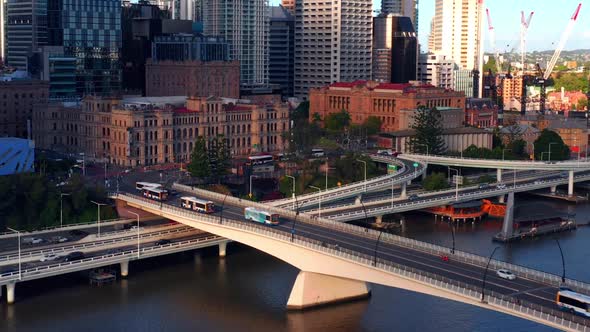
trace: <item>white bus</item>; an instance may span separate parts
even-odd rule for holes
[[[244,210],[244,215],[246,220],[251,220],[260,223],[271,225],[279,225],[279,215],[270,213],[266,211],[258,210],[253,207],[246,207]]]
[[[137,190],[141,190],[147,187],[148,188],[161,188],[162,186],[162,185],[157,183],[141,182],[136,182],[136,188]]]
[[[145,186],[142,190],[142,191],[144,197],[159,201],[166,201],[168,197],[168,191],[164,189],[160,188],[156,188]]]
[[[203,213],[211,213],[215,212],[214,207],[214,203],[211,201],[207,201],[199,199],[195,197],[181,197],[181,206],[184,208],[196,211]]]
[[[590,296],[585,295],[577,293],[569,289],[565,288],[561,288],[557,293],[556,300],[557,305],[563,310],[566,310],[586,317],[590,317]]]
[[[257,156],[249,156],[248,159],[248,163],[251,165],[260,165],[273,162],[273,156],[271,155],[259,155]]]

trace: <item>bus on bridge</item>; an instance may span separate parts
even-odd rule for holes
[[[246,207],[244,210],[244,215],[246,220],[249,220],[265,224],[272,225],[279,225],[279,215],[270,213],[266,211],[258,210],[253,207]]]

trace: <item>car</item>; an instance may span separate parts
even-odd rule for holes
[[[83,252],[77,251],[76,252],[72,252],[65,256],[65,262],[70,262],[76,260],[80,260],[85,258],[85,254]]]
[[[560,175],[560,177],[564,178],[569,176],[568,172],[561,172]]]
[[[30,243],[33,244],[39,244],[44,242],[44,240],[40,238],[36,238],[34,237],[32,238]]]
[[[128,223],[123,225],[123,229],[128,230],[128,229],[132,229],[133,227],[137,227],[136,224],[136,222],[131,222],[133,223]]]
[[[63,243],[68,241],[69,239],[65,237],[61,236],[59,236],[55,238],[55,241],[58,243]]]
[[[495,187],[498,189],[506,189],[506,185],[502,183],[499,184]]]
[[[408,199],[412,201],[417,199],[420,197],[416,194],[411,194],[413,195],[410,195]]]
[[[490,187],[491,186],[487,183],[481,183],[480,185],[479,183],[478,189],[486,189]]]
[[[157,241],[156,240],[155,245],[157,245],[159,246],[171,243],[171,240],[167,239],[161,239]]]
[[[88,235],[88,233],[84,231],[80,230],[71,230],[69,233],[70,235],[75,236],[79,236],[83,237]]]
[[[536,180],[535,179],[534,184],[539,185],[537,184],[542,184],[543,181],[539,180]]]
[[[58,257],[57,255],[52,253],[49,253],[42,256],[39,261],[42,262],[48,261],[52,261],[58,259]]]
[[[126,169],[125,168],[124,173],[130,173],[131,171],[131,169]]]
[[[516,279],[516,275],[510,271],[506,269],[498,269],[496,273],[498,277],[509,280],[514,280]]]

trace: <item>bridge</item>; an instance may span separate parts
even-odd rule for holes
[[[177,197],[166,202],[157,202],[140,197],[130,191],[110,194],[112,198],[131,206],[263,251],[294,266],[300,270],[287,303],[288,308],[298,309],[364,297],[370,295],[369,282],[408,290],[461,302],[509,314],[567,331],[590,331],[590,320],[560,311],[554,302],[557,289],[562,285],[562,277],[491,259],[488,264],[487,258],[430,244],[376,231],[323,218],[316,218],[285,209],[175,184],[174,189],[212,200],[222,208],[220,216],[209,216],[181,208]],[[248,206],[256,207],[280,214],[281,218],[280,225],[272,227],[247,221],[243,219],[243,209]],[[500,268],[507,268],[517,273],[520,278],[512,281],[498,278],[493,271]],[[566,279],[564,284],[579,292],[590,294],[590,285],[582,282]],[[448,256],[450,261],[444,261],[439,258],[444,255]]]

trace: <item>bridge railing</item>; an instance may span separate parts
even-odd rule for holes
[[[192,192],[199,196],[221,201],[226,200],[226,203],[242,207],[253,207],[276,213],[284,217],[288,217],[296,223],[303,222],[356,235],[362,237],[370,238],[376,241],[380,237],[380,232],[375,230],[322,218],[320,219],[302,214],[297,215],[294,211],[268,206],[262,203],[253,202],[196,188],[192,189],[189,186],[174,184],[173,187],[178,190],[183,191]],[[438,256],[446,255],[461,262],[482,267],[487,266],[487,258],[482,256],[466,252],[455,250],[455,254],[450,254],[450,248],[411,239],[388,233],[381,233],[381,241],[394,245],[428,253]],[[557,287],[561,285],[561,276],[497,260],[492,260],[490,264],[490,269],[507,268],[517,273],[522,277],[532,280],[553,285]],[[590,284],[584,282],[566,278],[566,285],[571,288],[586,294],[590,294]],[[143,202],[153,204],[155,202],[142,197],[134,196],[138,198]],[[202,216],[214,221],[221,219],[208,216]],[[187,210],[179,208],[171,207],[185,213]]]
[[[86,228],[86,226],[97,225],[96,221],[89,222],[63,225],[63,227],[59,226],[53,226],[42,228],[37,230],[29,231],[21,231],[21,237],[31,236],[49,232],[58,231],[66,231],[83,228]],[[127,221],[131,221],[134,219],[124,218],[117,218],[115,219],[105,220],[101,221],[101,224],[106,226],[108,225],[127,222]],[[17,237],[17,234],[14,232],[0,232],[0,239],[4,238],[13,237]]]
[[[510,160],[492,159],[476,158],[459,156],[443,155],[409,153],[407,154],[400,154],[398,158],[402,159],[411,160],[424,160],[419,157],[426,158],[447,159],[466,160],[479,161],[492,162],[496,162],[500,161],[503,162],[520,163],[532,165],[535,164],[541,165],[546,164],[576,164],[579,160],[550,161],[528,160]],[[579,162],[586,162],[590,161],[588,158],[580,158]],[[417,156],[417,158],[412,158],[413,156]]]
[[[385,260],[380,258],[375,266],[374,257],[344,248],[330,247],[319,241],[300,236],[295,234],[291,235],[286,232],[256,223],[251,223],[229,219],[223,219],[197,213],[189,210],[163,204],[157,204],[144,198],[126,195],[125,199],[138,202],[169,213],[171,212],[182,217],[191,218],[198,217],[198,221],[217,224],[221,227],[231,227],[240,229],[244,231],[266,236],[321,252],[360,264],[392,273],[437,288],[445,290],[476,301],[481,299],[481,289],[475,286],[438,275]],[[590,321],[572,314],[537,305],[524,301],[518,301],[514,298],[491,291],[485,291],[488,304],[529,315],[564,326],[568,326],[581,331],[590,331]]]

